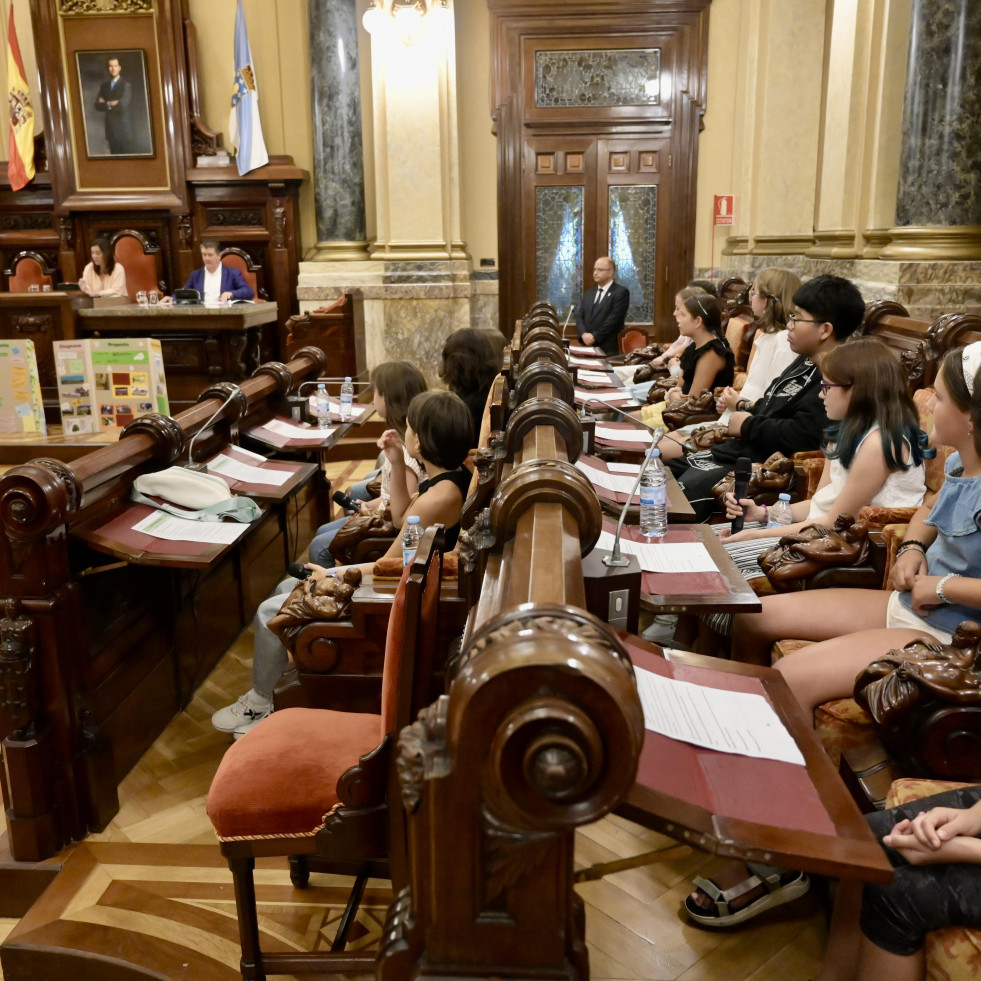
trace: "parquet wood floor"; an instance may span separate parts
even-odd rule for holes
[[[42,938],[69,919],[90,937],[129,938],[122,955],[173,964],[173,978],[236,979],[238,952],[230,874],[222,863],[204,807],[211,778],[231,738],[212,729],[209,716],[248,688],[253,631],[247,629],[237,639],[185,711],[175,719],[120,785],[120,811],[108,828],[75,848],[66,872],[73,885],[52,899],[52,889],[19,924],[17,938]],[[667,863],[619,873],[578,887],[585,902],[587,936],[593,981],[704,981],[802,981],[817,974],[825,940],[824,912],[820,899],[813,894],[727,933],[693,927],[679,910],[693,873],[711,874],[715,861],[695,851]],[[282,949],[313,948],[329,943],[344,899],[343,880],[317,875],[310,890],[301,892],[291,888],[284,863],[269,861],[256,874],[266,941]],[[575,857],[578,866],[625,857],[669,843],[665,838],[615,815],[577,832]],[[386,883],[372,884],[358,927],[357,946],[375,942],[390,894]],[[359,480],[369,465],[336,464],[332,479]],[[14,929],[15,921],[0,920],[0,941]],[[118,849],[119,843],[136,843],[151,847]]]

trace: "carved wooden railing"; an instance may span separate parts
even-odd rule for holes
[[[116,770],[157,733],[189,694],[176,676],[187,637],[176,623],[179,615],[194,626],[216,616],[235,617],[238,630],[246,614],[235,590],[245,575],[234,558],[224,565],[221,579],[205,566],[179,580],[175,571],[96,559],[69,535],[73,528],[107,519],[126,506],[132,481],[141,473],[169,466],[184,455],[190,438],[202,432],[194,455],[235,438],[239,419],[265,417],[300,379],[321,372],[325,360],[318,349],[308,348],[287,365],[272,363],[261,366],[204,432],[200,431],[235,389],[220,385],[203,393],[201,403],[173,418],[157,415],[138,418],[125,429],[118,443],[95,450],[71,463],[40,459],[9,469],[0,480],[0,610],[8,611],[0,628],[0,735],[3,739],[5,770],[0,774],[11,850],[17,860],[35,861],[56,853],[65,844],[105,825],[117,809]],[[134,718],[114,724],[136,736],[113,748],[102,729],[103,720],[131,712]],[[280,532],[274,519],[265,514],[248,540],[259,540],[256,551]],[[197,602],[203,596],[228,603],[228,610]],[[105,625],[115,616],[122,625],[117,633]]]
[[[468,535],[479,538],[485,567],[478,601],[471,614],[449,693],[433,704],[401,736],[399,761],[402,801],[408,813],[409,882],[398,891],[385,931],[378,975],[386,980],[451,973],[455,976],[587,977],[582,904],[572,891],[574,828],[607,814],[633,784],[644,724],[629,660],[608,626],[586,613],[581,558],[596,542],[602,519],[593,487],[573,465],[583,443],[566,370],[560,369],[558,345],[553,341],[522,365],[518,349],[505,360],[518,394],[500,442],[500,481],[489,506],[478,516]]]

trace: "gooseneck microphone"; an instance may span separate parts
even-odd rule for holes
[[[234,399],[242,396],[242,392],[238,385],[232,384],[232,390],[226,399],[199,430],[194,435],[191,439],[188,445],[188,462],[184,468],[194,471],[204,471],[208,468],[205,463],[199,463],[195,464],[193,458],[193,451],[195,442],[211,425],[229,404]]]
[[[747,457],[738,457],[735,466],[733,492],[737,502],[746,498],[752,474],[752,461]],[[745,515],[741,514],[731,521],[731,533],[735,534],[742,531],[744,526]]]
[[[652,430],[654,436],[653,441],[645,456],[632,489],[621,511],[615,535],[614,544],[611,554],[603,558],[603,564],[609,567],[621,568],[629,565],[629,559],[621,555],[620,541],[622,530],[628,508],[637,494],[643,476],[653,457],[653,452],[665,434],[665,430],[661,427]]]

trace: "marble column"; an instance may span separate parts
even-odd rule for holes
[[[317,244],[313,260],[362,260],[367,258],[361,103],[358,49],[358,18],[355,0],[310,0],[309,15],[311,60]]]
[[[913,0],[908,68],[906,78],[899,188],[896,211],[896,226],[891,230],[892,242],[882,253],[882,258],[981,259],[981,169],[978,165],[981,142],[977,121],[981,118],[981,89],[977,81],[981,73],[981,5],[975,0]]]

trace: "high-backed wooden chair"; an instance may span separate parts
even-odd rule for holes
[[[7,280],[7,289],[11,292],[28,292],[30,286],[36,286],[40,289],[44,287],[53,285],[51,272],[41,255],[32,251],[21,251],[11,258],[9,268],[5,270],[5,276]]]
[[[649,336],[647,332],[639,328],[627,328],[618,335],[618,344],[620,353],[625,354],[630,352],[647,346],[649,342]]]
[[[428,698],[437,627],[443,536],[441,525],[426,531],[413,564],[402,575],[388,628],[380,715],[297,708],[277,711],[232,746],[222,760],[211,787],[207,808],[234,878],[242,952],[241,971],[247,981],[273,974],[366,972],[373,968],[374,954],[343,954],[346,935],[368,878],[390,875],[396,888],[406,880],[405,834],[401,804],[388,802],[394,738],[411,721]],[[357,877],[330,953],[265,953],[261,950],[253,876],[256,857],[290,856],[293,882],[304,885],[308,867]]]
[[[111,241],[115,262],[121,264],[125,270],[127,290],[130,299],[135,301],[137,292],[155,290],[162,295],[169,293],[166,284],[162,277],[160,248],[152,245],[141,232],[131,229],[124,229],[113,234]]]
[[[239,247],[228,247],[221,251],[221,259],[224,264],[239,271],[254,293],[255,302],[265,302],[268,298],[266,290],[260,285],[259,278],[261,267],[255,264],[249,254]]]

